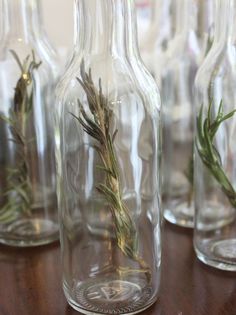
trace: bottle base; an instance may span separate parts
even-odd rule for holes
[[[143,311],[155,303],[157,298],[154,294],[152,287],[147,285],[144,287],[133,282],[117,279],[109,279],[106,277],[94,280],[90,280],[85,283],[78,283],[72,290],[68,290],[66,284],[64,284],[64,292],[68,302],[72,308],[80,312],[88,315],[97,314],[135,314]]]
[[[176,225],[183,227],[189,228],[193,228],[194,224],[193,220],[194,216],[194,207],[193,203],[189,206],[186,201],[182,202],[181,202],[171,205],[171,210],[167,208],[167,209],[164,210],[164,218],[169,222]]]
[[[37,219],[33,218],[31,219],[26,219],[18,220],[12,223],[7,225],[4,229],[1,229],[0,236],[0,243],[11,246],[22,247],[30,247],[48,244],[55,241],[59,239],[59,234],[58,230],[59,228],[57,223],[48,219]]]
[[[214,267],[221,270],[230,271],[236,271],[236,238],[231,238],[233,239],[224,239],[214,240],[205,243],[203,248],[201,252],[195,245],[195,251],[199,260],[208,265],[212,267]]]

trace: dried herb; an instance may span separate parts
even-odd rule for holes
[[[114,143],[118,130],[111,134],[110,125],[113,113],[109,108],[109,103],[102,90],[102,83],[100,78],[99,81],[99,90],[96,88],[91,76],[91,68],[87,74],[85,71],[84,61],[81,65],[81,78],[76,78],[85,92],[87,97],[89,112],[86,111],[81,101],[78,99],[78,103],[80,111],[80,116],[78,117],[72,114],[77,120],[83,128],[86,133],[96,140],[97,144],[94,145],[95,151],[99,154],[102,164],[103,165],[96,165],[98,170],[105,173],[105,179],[104,183],[99,183],[96,187],[99,193],[103,195],[109,206],[112,216],[114,224],[114,229],[118,246],[124,255],[138,262],[144,272],[150,281],[150,272],[148,267],[142,258],[138,255],[138,239],[136,227],[134,222],[130,216],[129,210],[122,199],[119,171],[116,155],[114,148]],[[120,268],[121,273],[129,272],[130,271]]]
[[[0,118],[8,124],[12,137],[8,140],[14,142],[16,151],[14,168],[7,168],[7,190],[4,195],[7,199],[7,203],[5,205],[0,211],[0,223],[6,223],[15,219],[19,213],[30,214],[31,210],[32,199],[31,186],[29,176],[28,153],[28,144],[34,140],[27,138],[27,128],[28,122],[33,106],[33,86],[32,79],[33,71],[39,67],[41,62],[36,64],[34,52],[32,52],[32,58],[29,54],[22,63],[16,53],[12,50],[10,51],[19,67],[21,71],[21,75],[16,84],[12,107],[9,109],[9,117],[1,115]]]
[[[223,109],[223,102],[221,101],[215,120],[212,120],[211,110],[213,102],[211,100],[208,110],[207,117],[203,121],[203,107],[202,105],[199,114],[197,118],[197,133],[196,146],[200,157],[202,161],[219,184],[223,192],[226,196],[232,206],[236,208],[236,192],[228,177],[223,168],[221,160],[220,154],[214,144],[214,138],[220,126],[224,121],[229,119],[235,114],[236,110],[234,110],[224,116]]]

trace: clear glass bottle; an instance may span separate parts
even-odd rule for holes
[[[141,40],[146,32],[148,28],[152,13],[152,5],[151,1],[153,0],[135,0],[136,10],[137,21],[138,39],[139,44]]]
[[[163,53],[167,48],[168,43],[172,36],[171,29],[172,31],[171,24],[172,20],[171,15],[171,0],[151,0],[151,17],[149,26],[147,30],[143,35],[140,42],[140,48],[141,56],[145,64],[148,69],[153,75],[156,79],[156,76],[160,78],[159,70],[161,66]]]
[[[173,40],[169,43],[169,47],[166,53],[166,58],[162,72],[162,89],[163,111],[163,173],[163,192],[164,214],[165,219],[172,223],[187,227],[193,226],[193,161],[193,93],[193,85],[198,66],[198,59],[200,52],[198,41],[196,35],[196,25],[197,9],[195,1],[191,0],[179,0],[175,3],[176,17],[176,31]]]
[[[210,51],[199,70],[196,77],[196,114],[195,169],[195,202],[196,214],[194,236],[194,245],[198,258],[205,263],[220,269],[236,271],[236,153],[235,136],[236,126],[236,71],[236,61],[235,57],[236,47],[236,0],[217,0],[214,41]]]
[[[52,116],[52,107],[54,99],[53,93],[57,68],[53,58],[53,53],[45,42],[40,29],[40,19],[39,2],[35,0],[2,0],[3,12],[3,34],[0,47],[0,162],[0,242],[10,245],[19,246],[32,246],[45,244],[58,239],[57,208],[55,186],[55,170],[54,147]]]
[[[60,212],[63,271],[63,286],[66,297],[70,305],[77,310],[87,314],[124,314],[140,312],[155,302],[159,293],[161,254],[160,221],[160,98],[155,83],[142,64],[137,49],[136,27],[134,13],[134,2],[129,0],[77,0],[76,5],[79,33],[77,51],[67,72],[58,86],[58,102],[57,129],[60,134],[57,138],[58,174],[59,188],[58,195]]]
[[[214,30],[215,7],[215,1],[213,0],[198,0],[198,4],[197,25],[197,34],[198,40],[200,47],[201,53],[200,57],[200,61],[204,61],[203,60],[209,51],[213,42]]]

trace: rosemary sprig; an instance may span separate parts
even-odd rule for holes
[[[193,153],[194,149],[193,148],[192,155],[189,159],[188,166],[184,173],[190,185],[189,191],[188,194],[188,206],[190,207],[192,202],[194,191],[194,166]],[[213,40],[210,35],[209,33],[207,39],[205,54],[204,52],[204,57],[206,57],[211,48],[213,44]]]
[[[31,186],[29,176],[28,153],[28,145],[33,140],[27,139],[27,130],[28,120],[33,107],[33,90],[32,77],[33,71],[40,66],[41,62],[37,63],[36,64],[34,52],[32,52],[32,59],[29,54],[22,63],[15,51],[11,50],[10,51],[21,71],[21,75],[16,84],[12,107],[9,109],[9,117],[0,114],[0,119],[8,124],[12,137],[8,140],[14,142],[16,150],[15,163],[15,168],[7,168],[7,179],[8,187],[5,193],[5,196],[8,201],[0,211],[0,223],[6,223],[15,219],[19,212],[30,214],[32,201]]]
[[[137,232],[135,224],[130,216],[129,210],[122,200],[122,195],[120,182],[119,169],[114,148],[114,143],[118,130],[111,134],[110,129],[110,123],[113,114],[109,107],[108,100],[104,95],[102,89],[102,83],[100,78],[99,81],[99,90],[96,88],[91,75],[91,68],[87,74],[85,70],[84,62],[82,62],[80,71],[81,75],[81,79],[77,78],[79,83],[85,92],[88,102],[89,112],[87,113],[81,101],[78,99],[78,103],[80,111],[80,116],[78,117],[72,114],[82,127],[85,132],[98,142],[94,146],[101,159],[102,165],[97,165],[97,169],[105,173],[105,183],[99,183],[96,188],[101,195],[103,195],[109,206],[114,222],[114,227],[117,243],[118,246],[124,255],[138,262],[144,272],[150,281],[150,273],[149,268],[144,261],[138,254],[138,241]],[[121,273],[130,272],[120,268]]]
[[[205,166],[206,166],[212,175],[220,185],[223,192],[226,196],[233,207],[236,208],[236,192],[228,177],[223,168],[220,155],[217,149],[214,145],[214,138],[221,124],[226,120],[231,118],[235,114],[236,110],[234,110],[224,116],[223,109],[223,103],[221,100],[219,107],[218,112],[215,119],[212,121],[211,112],[213,102],[211,101],[209,105],[208,110],[207,116],[203,122],[203,107],[202,105],[199,114],[197,118],[197,133],[196,146],[200,157]]]
[[[187,196],[188,207],[190,207],[192,202],[194,190],[194,167],[193,154],[193,150],[192,153],[190,157],[189,158],[187,169],[184,172],[185,175],[189,183],[189,190]]]

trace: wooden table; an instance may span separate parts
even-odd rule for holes
[[[163,237],[162,289],[159,301],[151,308],[142,314],[149,315],[236,315],[236,273],[219,271],[204,265],[196,259],[192,245],[192,231],[176,227],[166,223],[164,228]],[[61,286],[61,273],[59,244],[57,243],[48,246],[26,249],[18,249],[5,246],[0,246],[0,315],[75,315],[79,314],[67,305]]]

